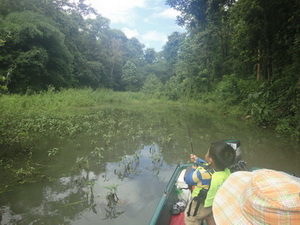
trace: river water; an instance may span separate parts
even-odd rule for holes
[[[52,133],[35,140],[35,149],[30,167],[38,167],[45,178],[36,182],[16,185],[0,194],[0,202],[1,224],[73,224],[77,225],[96,224],[110,225],[114,224],[121,225],[125,224],[136,225],[148,224],[167,183],[174,169],[178,163],[187,163],[192,151],[200,157],[204,156],[211,142],[223,139],[237,139],[241,141],[243,154],[243,158],[247,163],[249,168],[254,166],[267,168],[300,174],[300,144],[275,135],[272,131],[248,125],[241,121],[198,111],[188,112],[172,108],[167,110],[153,110],[137,112],[127,112],[120,110],[101,112],[102,121],[98,121],[96,116],[99,112],[94,112],[86,116],[81,126],[85,128],[66,139]],[[0,174],[2,185],[6,185],[4,175]]]

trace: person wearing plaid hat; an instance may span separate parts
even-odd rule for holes
[[[254,224],[287,225],[300,224],[300,178],[298,178],[282,172],[266,169],[260,169],[252,172],[240,171],[231,174],[219,189],[213,201],[213,214],[216,224],[230,224],[243,225]]]
[[[204,219],[208,225],[215,224],[214,219],[212,213],[212,205],[213,199],[218,189],[230,174],[230,170],[227,168],[234,162],[235,158],[235,152],[233,148],[229,145],[223,141],[218,142],[212,143],[205,156],[205,161],[200,159],[194,155],[191,155],[191,161],[195,163],[197,161],[201,162],[199,166],[195,166],[189,171],[185,177],[185,182],[189,185],[195,186],[195,187],[192,193],[192,198],[188,204],[185,211],[185,225],[199,225]]]

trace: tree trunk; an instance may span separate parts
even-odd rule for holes
[[[272,83],[273,72],[272,65],[272,56],[268,55],[267,64],[267,79],[269,83]]]
[[[258,49],[258,58],[257,69],[256,80],[258,81],[262,80],[261,79],[262,74],[261,76],[262,69],[261,60],[261,51],[262,50]]]

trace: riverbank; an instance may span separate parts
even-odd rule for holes
[[[109,109],[121,109],[138,112],[139,111],[153,111],[158,112],[170,107],[180,111],[184,114],[187,108],[191,112],[201,111],[210,114],[218,114],[223,117],[234,118],[238,120],[242,120],[246,123],[264,127],[264,125],[260,124],[255,113],[250,113],[240,104],[228,104],[227,100],[222,101],[211,95],[204,95],[196,100],[184,99],[173,101],[163,97],[159,98],[139,92],[115,92],[111,90],[103,89],[93,90],[89,88],[83,89],[64,89],[60,91],[56,91],[50,88],[47,92],[31,95],[4,95],[0,96],[0,103],[1,107],[0,112],[0,136],[1,138],[0,145],[23,149],[28,148],[25,143],[30,140],[29,134],[35,133],[41,135],[48,135],[48,131],[50,130],[63,136],[71,136],[77,129],[81,129],[77,123],[78,117],[83,117],[88,114],[102,110]],[[293,129],[283,124],[280,129],[284,135],[290,134],[289,132],[283,133],[284,129],[290,131]],[[297,139],[297,131],[294,131],[292,137]],[[1,153],[0,158],[5,154]],[[273,126],[271,130],[276,128]]]

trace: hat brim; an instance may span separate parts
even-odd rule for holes
[[[240,171],[234,173],[230,175],[219,189],[214,199],[213,206],[213,214],[216,224],[242,224],[244,225],[251,224],[244,215],[242,209],[244,204],[241,198],[242,195],[250,181],[253,175],[253,172]]]

